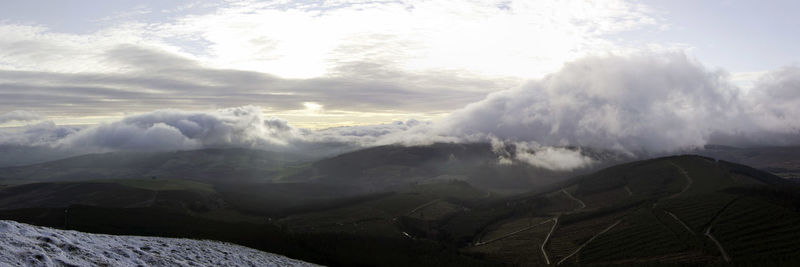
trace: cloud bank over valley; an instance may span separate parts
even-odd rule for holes
[[[611,150],[631,154],[656,153],[695,148],[711,143],[738,146],[800,144],[800,73],[798,67],[787,67],[767,73],[748,90],[732,85],[729,74],[721,70],[710,70],[683,53],[639,53],[634,55],[592,56],[568,63],[559,71],[512,88],[488,94],[484,99],[467,105],[438,120],[430,121],[409,120],[385,124],[339,127],[317,130],[295,127],[289,121],[269,115],[269,111],[256,106],[248,106],[202,111],[163,109],[129,116],[117,121],[84,127],[60,126],[35,113],[19,110],[0,115],[2,122],[23,121],[29,124],[0,132],[0,145],[22,147],[47,147],[81,153],[112,151],[165,151],[223,147],[241,147],[300,153],[314,153],[325,156],[365,147],[391,144],[422,145],[437,142],[498,142],[514,145],[518,151],[512,155],[518,161],[556,170],[564,170],[591,164],[591,160],[563,147],[582,147]],[[497,152],[502,163],[503,153]]]

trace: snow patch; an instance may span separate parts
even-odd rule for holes
[[[215,241],[154,237],[102,235],[34,226],[11,221],[0,220],[0,266],[7,266],[317,266],[313,264],[233,244]]]

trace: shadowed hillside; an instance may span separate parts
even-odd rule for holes
[[[520,162],[509,164],[500,164],[490,145],[486,143],[459,144],[438,143],[426,146],[383,146],[364,149],[315,162],[308,169],[291,176],[286,180],[301,180],[329,184],[343,184],[361,187],[367,190],[372,190],[409,184],[451,180],[464,180],[477,187],[486,189],[519,193],[553,183],[578,174],[587,172],[595,168],[619,161],[630,160],[626,158],[609,157],[609,152],[587,150],[583,153],[590,157],[603,160],[591,167],[567,171],[554,171]]]
[[[437,144],[423,147],[378,147],[350,153],[308,164],[285,167],[280,178],[241,180],[237,183],[160,178],[97,179],[15,184],[0,188],[0,218],[43,225],[103,233],[206,238],[229,241],[317,263],[333,265],[429,265],[442,266],[614,264],[678,265],[741,264],[792,264],[800,260],[800,191],[792,181],[743,165],[700,156],[674,156],[626,163],[545,184],[534,184],[537,178],[567,176],[519,164],[499,165],[488,144]],[[123,166],[165,166],[140,157],[135,161],[109,160]],[[72,160],[71,166],[93,166],[88,161],[81,165],[74,159],[38,165],[55,174],[58,166]],[[257,166],[252,153],[248,158],[216,158],[223,163],[242,162]],[[204,150],[198,158],[212,158],[213,153]],[[523,194],[509,194],[514,186]],[[110,164],[96,169],[113,170]],[[222,168],[196,165],[196,168]]]
[[[121,152],[84,155],[45,163],[16,167],[0,168],[0,179],[11,183],[18,182],[51,181],[73,181],[97,179],[123,179],[140,178],[185,179],[216,183],[264,182],[291,173],[294,168],[302,168],[302,162],[310,159],[296,155],[259,150],[237,149],[207,149],[203,150],[166,152]]]
[[[517,264],[708,264],[732,262],[745,263],[798,261],[800,245],[796,220],[800,219],[797,190],[795,186],[777,176],[737,164],[696,156],[677,156],[629,163],[605,169],[592,174],[571,179],[550,192],[509,200],[505,205],[515,208],[515,215],[497,221],[484,229],[466,249],[499,260]],[[530,255],[531,251],[538,251],[538,256]]]

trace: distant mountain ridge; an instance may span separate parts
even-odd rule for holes
[[[380,191],[410,184],[452,180],[463,180],[484,189],[523,191],[558,181],[605,166],[633,159],[602,150],[580,149],[581,153],[597,160],[595,165],[570,171],[554,171],[520,162],[502,164],[489,143],[437,143],[423,146],[411,146],[391,145],[366,148],[319,160],[306,155],[237,148],[166,152],[116,152],[82,155],[54,161],[24,166],[0,168],[0,180],[9,183],[79,181],[102,179],[184,179],[216,184],[264,183],[277,182],[297,182],[347,186],[363,191]]]
[[[208,149],[188,151],[162,152],[112,152],[100,154],[89,154],[43,163],[25,166],[0,168],[0,179],[24,181],[71,181],[101,179],[124,179],[147,178],[185,179],[217,183],[242,182],[262,182],[278,175],[280,170],[286,167],[309,160],[307,157],[293,154],[249,149],[231,148],[229,149]]]
[[[796,179],[800,182],[800,147],[757,147],[741,148],[728,146],[708,145],[702,149],[692,152],[702,155],[724,160],[743,164],[768,171],[784,178]]]
[[[598,161],[594,165],[569,171],[556,171],[530,165],[526,163],[515,161],[511,164],[500,164],[499,155],[494,153],[490,143],[466,143],[462,144],[446,143],[437,143],[426,146],[407,146],[393,145],[374,147],[343,154],[315,162],[308,168],[291,176],[287,180],[303,180],[331,184],[347,184],[371,188],[398,186],[411,183],[423,183],[446,180],[464,180],[477,187],[492,190],[510,190],[519,192],[554,183],[578,174],[586,173],[605,166],[632,160],[633,159],[606,151],[588,149],[580,152]]]

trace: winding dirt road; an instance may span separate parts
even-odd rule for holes
[[[550,260],[547,254],[545,247],[556,227],[558,223],[558,216],[557,216],[552,219],[554,223],[547,235],[540,248],[545,260],[546,264],[549,265],[551,264]]]
[[[415,212],[423,208],[427,207],[436,203],[441,200],[439,199],[434,199],[434,200],[424,203],[417,207],[406,213],[406,216],[410,216]]]
[[[581,206],[581,207],[576,209],[570,212],[576,212],[576,211],[581,209],[586,208],[586,204],[581,200],[577,198],[576,198],[564,189],[560,190],[567,196],[572,199],[578,202]]]
[[[681,220],[673,213],[665,210],[664,212],[669,215],[673,218],[680,224],[689,232],[692,234],[695,234],[693,230]]]
[[[601,235],[607,232],[613,228],[620,223],[621,223],[622,220],[617,220],[615,223],[606,228],[602,231],[593,236],[576,249],[575,251],[559,261],[557,264],[558,265],[562,264],[564,261],[575,255],[587,245],[592,241]]]
[[[628,195],[629,196],[633,196],[633,193],[628,185],[625,185],[624,188],[626,191]]]
[[[682,167],[675,163],[671,161],[669,161],[669,163],[679,170],[680,173],[687,179],[687,183],[681,191],[666,198],[668,199],[672,199],[678,197],[689,189],[693,183],[693,180],[686,170]]]
[[[704,235],[708,237],[718,248],[723,258],[727,262],[731,262],[731,257],[727,253],[720,242],[711,234],[712,227],[721,214],[729,207],[735,202],[742,198],[737,198],[732,200],[726,204],[723,208],[718,211],[710,221],[708,226],[704,232]]]
[[[474,246],[479,246],[491,243],[520,233],[526,231],[543,224],[552,220],[554,219],[547,219],[537,224],[529,226],[523,228],[499,237],[489,240],[490,241],[480,242],[480,241],[475,243]],[[555,218],[556,220],[557,222],[557,218]]]
[[[711,233],[712,226],[709,226],[706,230],[704,234],[705,235],[712,241],[715,243],[721,253],[721,254],[723,258],[726,262],[730,262],[731,259],[721,244]]]
[[[553,218],[554,223],[547,235],[545,239],[540,247],[540,249],[544,257],[546,264],[548,265],[552,264],[547,254],[545,247],[556,228],[558,224],[558,220],[561,214],[560,214]],[[581,200],[575,197],[568,192],[562,187],[561,192],[571,199],[579,203],[581,206],[569,212],[563,213],[566,214],[574,213],[584,208],[586,208],[586,204]]]

